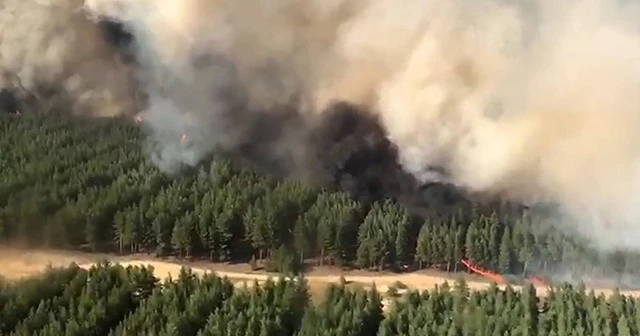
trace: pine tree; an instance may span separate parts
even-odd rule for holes
[[[431,239],[430,234],[430,228],[428,223],[424,223],[419,233],[417,242],[416,251],[416,257],[419,263],[419,267],[422,268],[431,266],[430,249],[430,243]]]
[[[505,227],[505,228],[503,233],[499,251],[498,263],[499,269],[502,273],[510,274],[512,269],[511,265],[511,257],[513,249],[511,241],[511,235],[509,227]]]

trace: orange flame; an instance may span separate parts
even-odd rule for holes
[[[489,271],[483,270],[476,266],[470,263],[468,260],[462,259],[461,262],[473,272],[489,278],[495,282],[497,283],[504,284],[507,282],[504,278],[498,274]]]

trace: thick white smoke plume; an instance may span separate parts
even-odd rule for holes
[[[605,246],[640,248],[640,137],[635,132],[640,129],[640,15],[635,4],[602,0],[528,0],[516,1],[486,0],[262,0],[86,0],[86,12],[124,23],[136,37],[135,49],[149,100],[143,115],[158,139],[189,128],[190,145],[168,145],[165,140],[156,161],[167,167],[176,161],[194,162],[211,149],[239,146],[261,126],[255,115],[273,113],[288,105],[312,124],[331,102],[341,100],[359,104],[379,117],[391,141],[398,146],[402,164],[417,177],[428,179],[428,166],[444,167],[453,183],[473,191],[498,193],[531,201],[553,201],[578,218],[579,229]],[[44,5],[32,0],[4,0],[0,22],[0,65],[6,73],[18,74],[24,84],[36,79],[51,82],[69,77],[55,72],[58,67],[92,81],[96,75],[75,67],[78,60],[93,59],[91,48],[76,46],[74,24],[60,23],[62,32],[52,31],[54,17],[66,17],[90,34],[94,29],[77,13],[58,8],[74,0],[58,0],[62,5]],[[296,152],[301,134],[283,142],[282,152]],[[60,53],[49,48],[60,42]]]
[[[114,51],[106,42],[97,26],[89,20],[83,10],[84,0],[59,0],[55,1],[33,0],[0,0],[0,89],[10,88],[19,95],[25,96],[35,94],[39,100],[49,100],[52,91],[64,91],[66,96],[73,101],[73,113],[85,113],[89,109],[94,115],[109,116],[121,114],[132,108],[134,91],[130,81],[128,68],[115,55]]]

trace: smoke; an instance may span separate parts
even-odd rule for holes
[[[3,0],[0,21],[0,87],[60,86],[76,102],[91,101],[101,116],[135,111],[134,87],[144,91],[146,99],[141,115],[152,139],[149,147],[153,160],[167,172],[182,164],[194,165],[209,152],[237,152],[253,158],[257,165],[288,175],[318,178],[354,186],[364,182],[372,190],[411,188],[412,180],[449,182],[471,192],[494,194],[531,203],[552,202],[560,204],[573,228],[598,241],[601,246],[639,248],[640,191],[640,139],[634,134],[640,127],[640,39],[638,6],[632,3],[600,0],[571,0],[560,3],[547,0],[410,0],[400,3],[389,0],[262,0],[87,0],[81,12],[81,0],[59,0],[53,5],[34,0]],[[134,69],[117,61],[118,49],[108,42],[92,19],[105,18],[121,23],[135,37],[131,47],[137,63]],[[335,170],[350,176],[369,176],[351,181],[336,177]],[[108,103],[97,103],[101,92]],[[403,174],[396,161],[412,175]]]
[[[83,0],[38,1],[2,0],[0,4],[0,89],[9,89],[22,99],[33,98],[38,99],[42,105],[54,98],[58,101],[71,101],[70,112],[83,114],[90,110],[93,115],[109,116],[117,115],[133,108],[132,88],[127,67],[116,58],[113,49],[105,40],[100,30],[83,12]]]

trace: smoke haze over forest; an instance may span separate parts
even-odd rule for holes
[[[279,174],[340,184],[349,189],[400,195],[423,183],[446,182],[463,190],[518,200],[530,204],[549,202],[560,204],[571,226],[607,247],[640,248],[640,137],[635,133],[640,127],[640,13],[635,2],[592,0],[549,1],[441,0],[396,2],[389,0],[235,0],[60,0],[54,1],[0,0],[0,88],[8,88],[24,100],[26,93],[67,102],[74,113],[106,116],[141,114],[150,137],[149,155],[160,168],[170,171],[178,164],[194,165],[213,151],[249,157],[257,168]],[[97,22],[105,19],[122,24],[134,39],[118,45]],[[184,132],[189,137],[186,146],[175,140]]]

